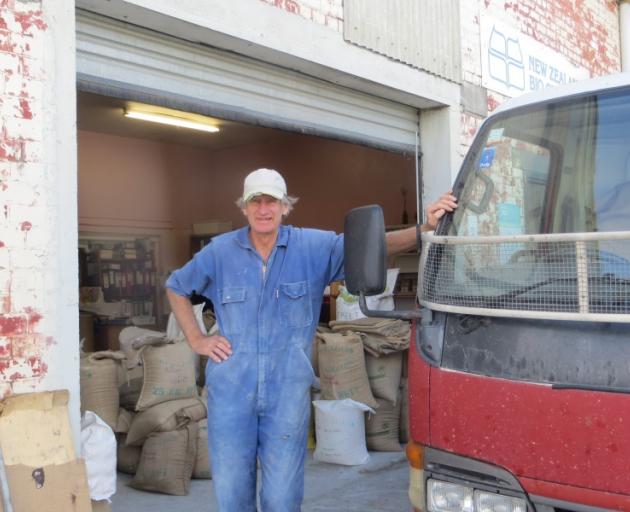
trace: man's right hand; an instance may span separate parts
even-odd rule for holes
[[[214,335],[210,336],[199,336],[193,340],[189,340],[192,349],[198,354],[207,356],[215,362],[219,363],[228,359],[232,354],[231,344],[226,338],[220,335]]]

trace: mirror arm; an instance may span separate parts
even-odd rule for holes
[[[389,311],[377,310],[372,310],[368,309],[366,299],[364,293],[360,291],[359,296],[359,306],[362,313],[368,317],[374,317],[389,318],[407,320],[415,320],[423,318],[422,310],[418,309],[412,310],[393,310]]]

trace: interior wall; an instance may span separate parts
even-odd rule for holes
[[[244,225],[244,218],[233,202],[242,191],[242,181],[249,171],[259,167],[270,167],[279,170],[287,181],[289,194],[301,198],[286,222],[297,225],[342,231],[345,212],[356,206],[377,203],[383,207],[387,224],[401,224],[403,208],[402,186],[407,190],[407,210],[410,222],[414,221],[415,195],[414,158],[341,142],[296,134],[260,143],[212,152],[201,148],[128,138],[80,130],[78,136],[79,178],[79,227],[82,232],[159,235],[161,239],[161,267],[167,271],[184,263],[189,257],[188,237],[192,223],[204,219],[230,220],[235,228]]]

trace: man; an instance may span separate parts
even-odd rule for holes
[[[299,512],[303,495],[304,463],[310,408],[310,389],[313,373],[309,355],[325,288],[332,281],[343,279],[343,234],[281,225],[296,200],[288,196],[285,181],[276,170],[259,169],[246,176],[242,198],[237,201],[249,223],[247,227],[218,236],[183,267],[172,274],[166,284],[171,307],[193,350],[209,357],[206,372],[208,395],[208,437],[215,491],[221,512],[256,512],[256,460],[260,461],[262,473],[260,500],[264,512]],[[213,301],[221,335],[204,336],[196,324],[188,297],[195,292]],[[411,249],[416,243],[416,227],[387,234],[389,254]],[[427,208],[428,222],[422,229],[433,229],[441,215],[456,208],[455,197],[447,193]]]

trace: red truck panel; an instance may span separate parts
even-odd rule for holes
[[[628,499],[622,498],[626,510],[630,510],[630,395],[624,394],[569,390],[554,390],[549,386],[491,378],[438,369],[431,369],[430,381],[431,393],[429,408],[431,427],[429,444],[434,447],[502,466],[518,477],[627,495]],[[524,480],[533,493],[547,495],[528,480]],[[412,433],[422,440],[424,427],[422,420],[420,429],[412,428]],[[414,369],[412,373],[425,378],[422,370]],[[412,404],[416,413],[423,404],[417,402]],[[557,498],[571,500],[567,496]],[[421,385],[420,394],[425,392]]]

